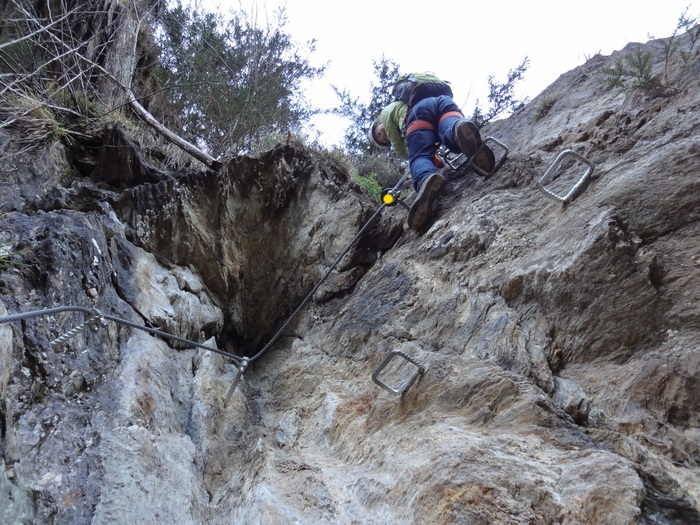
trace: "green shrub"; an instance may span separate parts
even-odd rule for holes
[[[30,265],[16,259],[21,255],[27,251],[25,250],[14,250],[12,243],[0,244],[0,270],[12,267],[29,267]]]
[[[652,51],[646,51],[640,46],[635,47],[631,53],[616,59],[612,67],[601,68],[602,73],[607,75],[606,82],[609,89],[619,88],[625,90],[642,90],[648,92],[660,92],[667,89],[678,89],[671,86],[670,73],[671,58],[678,52],[683,63],[679,72],[677,77],[682,80],[687,72],[690,60],[695,52],[695,46],[700,37],[700,26],[692,27],[698,19],[687,17],[688,7],[679,18],[676,28],[670,37],[662,41],[664,62],[663,67],[663,72],[654,73],[653,68],[654,55]],[[689,36],[689,44],[686,49],[679,48],[677,37],[681,30],[687,31]]]
[[[381,203],[381,193],[383,188],[376,179],[376,177],[373,173],[367,176],[357,175],[355,177],[356,182],[366,190],[374,202]]]
[[[353,163],[357,171],[358,175],[374,179],[382,188],[393,187],[401,177],[402,169],[401,163],[402,161],[392,154],[380,153],[382,154],[365,155],[355,158]]]
[[[515,88],[517,83],[523,79],[525,73],[529,67],[529,59],[526,55],[521,64],[509,71],[505,82],[499,82],[491,75],[487,78],[489,90],[487,97],[489,105],[486,111],[482,110],[479,100],[477,100],[470,118],[479,128],[498,118],[513,112],[521,108],[528,102],[527,98],[518,98],[515,94]]]
[[[662,87],[661,77],[657,74],[653,75],[653,53],[650,51],[645,51],[640,47],[636,47],[630,54],[617,58],[612,67],[602,68],[602,72],[607,75],[607,85],[609,89],[617,88],[626,89],[638,89],[649,91]]]
[[[539,102],[535,110],[534,119],[535,121],[539,121],[546,115],[556,102],[556,99],[550,96],[543,96]]]

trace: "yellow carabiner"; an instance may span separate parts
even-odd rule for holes
[[[398,199],[398,192],[396,192],[392,189],[384,189],[381,194],[381,199],[383,203],[387,206],[395,206],[398,202],[397,197]]]

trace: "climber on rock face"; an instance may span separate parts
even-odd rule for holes
[[[413,84],[412,93],[402,96],[401,89],[393,91],[398,99],[385,107],[370,127],[369,136],[371,142],[378,147],[392,147],[399,156],[408,159],[414,188],[417,194],[408,216],[409,228],[420,231],[430,218],[434,203],[446,179],[437,172],[436,155],[441,144],[452,152],[465,154],[480,169],[488,174],[494,169],[495,157],[490,148],[483,144],[479,131],[475,124],[466,119],[453,99],[449,85],[433,77],[434,81]]]

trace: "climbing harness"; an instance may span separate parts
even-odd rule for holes
[[[509,151],[507,146],[493,137],[489,136],[484,139],[480,147],[469,160],[463,153],[451,158],[450,153],[444,146],[440,148],[438,154],[445,164],[449,165],[454,171],[468,163],[476,173],[485,177],[489,177],[498,171],[505,161],[508,155]],[[495,150],[500,150],[493,168],[489,173],[478,167],[474,161],[477,157],[478,150],[489,145],[496,146]]]
[[[588,186],[593,177],[594,164],[585,157],[570,149],[566,149],[556,157],[537,184],[537,187],[544,195],[565,205],[569,204],[582,194]],[[555,170],[566,157],[571,157],[587,165],[587,169],[566,195],[562,196],[555,193],[544,185],[551,183],[553,179],[553,174]]]
[[[373,381],[379,386],[389,392],[398,395],[403,395],[427,369],[413,358],[400,350],[394,350],[389,354],[375,370],[372,376]],[[381,373],[391,362],[396,357],[400,357],[407,362],[413,365],[415,369],[403,384],[395,388],[388,384],[379,377]]]
[[[216,353],[241,364],[245,359],[225,351],[198,343],[157,329],[144,326],[134,322],[101,312],[94,308],[90,308],[74,306],[62,306],[51,308],[18,313],[0,317],[0,324],[35,317],[43,317],[64,312],[78,312],[89,316],[84,322],[50,342],[50,346],[54,349],[91,326],[106,321],[113,321],[161,337],[177,341],[186,346],[190,346]]]
[[[375,370],[372,376],[373,381],[384,390],[397,395],[403,395],[425,371],[425,367],[416,360],[402,351],[394,349]],[[487,172],[478,167],[474,161],[479,150],[469,159],[462,153],[454,158],[450,158],[450,152],[443,145],[437,152],[436,157],[455,171],[466,163],[473,168],[476,173],[485,177],[489,177],[499,170],[507,158],[509,151],[506,145],[490,136],[484,139],[480,148],[490,145],[496,147],[500,152],[492,170]],[[399,357],[416,367],[414,371],[403,384],[397,387],[393,387],[381,379],[380,375],[395,358]],[[384,206],[394,206],[401,203],[406,209],[410,208],[404,201],[400,199],[401,193],[399,188],[403,181],[403,178],[394,188],[382,190],[381,199]]]

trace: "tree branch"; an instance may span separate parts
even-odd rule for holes
[[[63,21],[75,12],[78,8],[76,7],[58,19],[54,21],[48,25],[40,27],[40,29],[26,35],[15,40],[0,44],[0,50],[7,47],[17,44],[25,40],[31,39],[37,35],[43,32],[47,31],[53,26]],[[15,2],[12,4],[23,13],[26,18],[29,14],[19,5]]]
[[[126,86],[110,72],[100,65],[82,54],[77,49],[69,46],[61,39],[48,30],[66,19],[77,10],[75,9],[49,24],[44,26],[14,1],[13,3],[24,15],[26,19],[34,22],[40,28],[35,31],[19,39],[3,44],[0,49],[23,41],[31,39],[41,45],[34,37],[47,31],[50,40],[56,44],[57,48],[62,47],[65,52],[48,53],[55,55],[52,59],[38,67],[34,72],[25,75],[20,79],[0,84],[0,97],[9,91],[14,91],[14,85],[19,83],[23,80],[38,74],[43,68],[55,61],[63,61],[67,57],[71,55],[93,68],[98,70],[117,85],[126,95],[126,101],[138,117],[164,138],[210,168],[217,170],[222,167],[223,163],[177,135],[162,124],[139,103],[132,91],[130,86]],[[142,20],[136,13],[139,26]],[[3,127],[14,121],[3,122]]]
[[[127,91],[130,97],[129,104],[139,117],[167,140],[179,147],[184,151],[192,156],[212,169],[217,170],[221,168],[223,164],[195,146],[178,136],[160,123],[139,103],[130,91]]]

